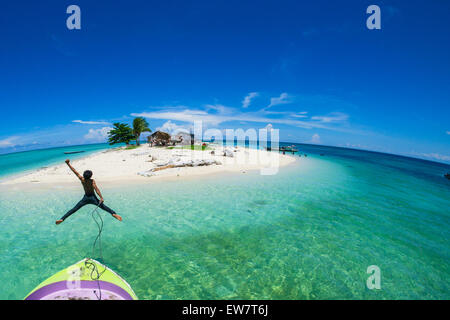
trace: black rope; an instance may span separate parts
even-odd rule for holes
[[[107,269],[104,264],[102,250],[101,240],[101,236],[103,229],[104,223],[100,213],[99,214],[98,209],[101,203],[99,203],[95,209],[91,213],[91,215],[96,224],[98,228],[98,233],[93,243],[92,250],[92,257],[96,256],[95,255],[95,249],[98,242],[99,250],[99,256],[104,267],[103,271],[99,271],[96,264],[90,261],[92,259],[88,258],[85,262],[86,269],[92,269],[90,275],[91,280],[96,281],[98,286],[99,296],[94,289],[94,293],[99,301],[101,299],[102,295],[100,283],[99,279]],[[100,221],[99,223],[95,216],[95,212]]]
[[[98,233],[97,236],[94,241],[92,248],[92,254],[93,258],[95,254],[95,248],[98,240],[99,248],[99,255],[103,263],[102,247],[101,244],[101,235],[103,230],[104,222],[102,218],[100,213],[98,211],[100,204],[91,212],[91,215],[93,219],[97,225],[98,229]],[[95,217],[94,213],[96,213],[101,223],[99,223]]]

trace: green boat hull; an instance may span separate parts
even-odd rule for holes
[[[92,259],[83,259],[75,264],[55,274],[40,284],[25,297],[25,300],[138,300],[136,295],[129,284],[116,273],[109,268],[97,261]]]

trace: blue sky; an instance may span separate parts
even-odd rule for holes
[[[0,11],[0,103],[2,110],[0,121],[0,153],[52,146],[101,142],[114,121],[131,122],[135,115],[147,116],[151,129],[189,128],[191,119],[202,119],[208,128],[264,128],[269,124],[280,130],[280,141],[311,143],[367,149],[450,162],[450,54],[449,1],[197,1],[64,1],[26,2],[18,0],[3,2]],[[67,30],[66,25],[66,7],[76,3],[81,9],[81,30]],[[374,3],[381,8],[381,30],[368,30],[366,8]]]

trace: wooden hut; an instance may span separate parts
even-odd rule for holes
[[[191,144],[191,139],[190,134],[183,131],[177,133],[172,135],[171,142],[174,145],[187,145]]]
[[[168,133],[160,131],[157,131],[152,134],[148,136],[148,142],[151,146],[155,145],[156,146],[167,146],[169,143],[171,139],[171,137]]]

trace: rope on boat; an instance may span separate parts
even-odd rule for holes
[[[99,300],[101,300],[102,296],[101,288],[99,279],[107,269],[103,262],[103,258],[101,240],[101,236],[103,229],[104,223],[100,213],[99,214],[98,209],[101,203],[99,202],[97,206],[91,213],[91,215],[98,228],[98,233],[93,243],[92,250],[92,257],[95,257],[95,251],[97,243],[98,243],[99,252],[99,256],[101,260],[104,267],[103,271],[99,271],[96,264],[90,261],[92,259],[88,258],[85,262],[85,265],[87,269],[91,270],[90,276],[91,280],[96,281],[98,286],[99,296],[94,289],[94,293]],[[100,223],[96,218],[96,215],[100,219]]]

